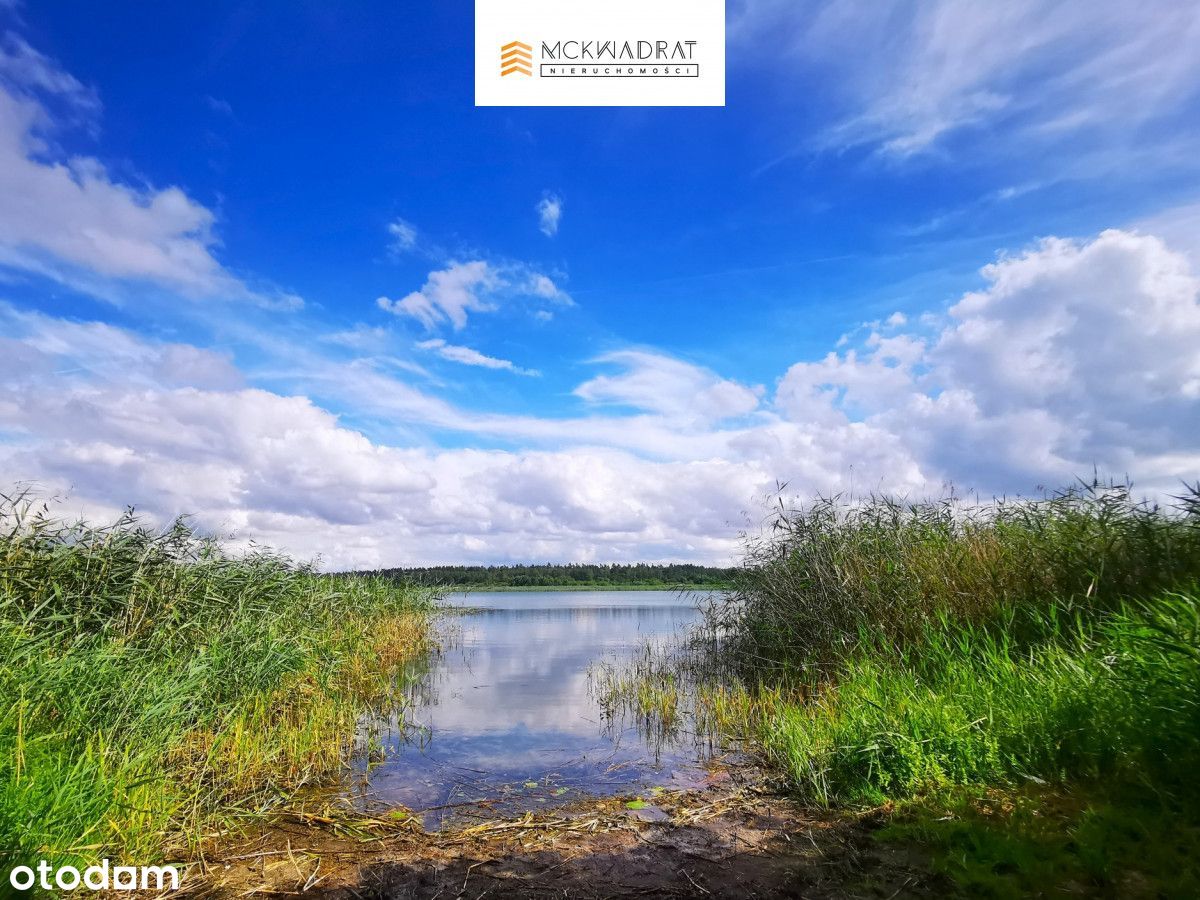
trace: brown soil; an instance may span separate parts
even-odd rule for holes
[[[882,813],[854,816],[814,812],[764,790],[744,773],[721,773],[702,790],[662,792],[646,800],[646,808],[628,809],[627,798],[593,799],[536,815],[461,825],[428,834],[403,813],[377,818],[297,812],[254,834],[206,851],[203,862],[193,867],[184,881],[187,894],[210,897],[301,895],[342,900],[354,898],[512,898],[847,897],[884,898],[946,896],[955,892],[950,884],[929,872],[924,860],[910,851],[875,842],[870,833],[883,819]]]

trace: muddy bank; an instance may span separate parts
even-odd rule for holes
[[[298,811],[282,823],[220,848],[210,848],[185,881],[187,894],[210,897],[303,895],[324,898],[496,898],[769,897],[928,897],[954,893],[950,884],[928,872],[924,859],[870,838],[881,817],[816,813],[764,790],[758,783],[736,776],[720,778],[703,790],[662,792],[648,799],[610,798],[580,801],[562,809],[535,815],[462,824],[432,835],[422,831],[417,820],[396,813],[375,820]]]

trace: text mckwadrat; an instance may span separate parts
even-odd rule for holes
[[[696,41],[639,40],[635,41],[587,41],[569,40],[551,43],[544,41],[540,44],[542,58],[552,60],[627,60],[634,61],[657,60],[663,61],[678,60],[692,60]]]

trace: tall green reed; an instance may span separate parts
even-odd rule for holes
[[[1095,625],[1077,621],[1057,626],[1057,639],[1024,649],[1001,633],[964,625],[940,626],[916,648],[896,655],[860,654],[844,661],[835,680],[802,703],[776,702],[758,722],[763,748],[802,794],[821,803],[876,802],[959,785],[1136,777],[1161,786],[1184,783],[1180,776],[1200,762],[1200,653],[1195,626],[1200,594],[1167,593],[1137,606],[1124,607]]]
[[[48,505],[20,495],[0,501],[0,856],[84,861],[106,854],[143,862],[182,852],[216,828],[273,805],[305,783],[335,773],[354,750],[355,725],[364,708],[387,706],[399,697],[398,664],[423,648],[431,599],[426,592],[382,579],[326,576],[262,548],[236,554],[179,521],[164,529],[150,528],[130,512],[105,527],[60,520]]]
[[[1059,620],[1093,616],[1117,609],[1124,600],[1148,597],[1200,577],[1200,493],[1190,487],[1171,509],[1135,499],[1129,486],[1092,481],[1037,499],[1002,499],[970,505],[954,497],[911,503],[885,497],[819,499],[797,510],[781,506],[763,534],[746,540],[744,566],[738,588],[714,617],[734,638],[740,654],[756,670],[828,669],[866,644],[895,649],[926,641],[931,623],[950,622],[995,627],[1016,641],[1033,641],[1056,628]]]

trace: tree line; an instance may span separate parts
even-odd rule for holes
[[[667,564],[539,564],[405,567],[379,569],[375,573],[389,578],[425,585],[465,587],[560,587],[569,586],[705,587],[726,585],[732,581],[737,569],[683,563]]]

